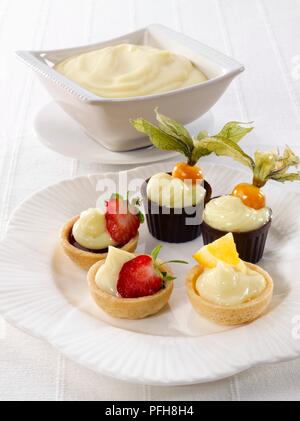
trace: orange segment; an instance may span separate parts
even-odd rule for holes
[[[173,177],[178,178],[184,181],[190,180],[195,184],[203,180],[203,173],[200,167],[196,166],[191,166],[186,163],[181,162],[181,163],[176,164],[176,165],[173,170],[172,175]]]
[[[203,247],[193,256],[198,263],[207,268],[213,268],[217,266],[218,261],[224,262],[232,266],[238,265],[241,261],[238,254],[232,233],[230,233],[225,236],[208,245]]]

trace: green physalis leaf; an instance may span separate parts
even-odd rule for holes
[[[243,151],[237,144],[230,140],[223,140],[219,138],[210,138],[201,140],[201,146],[209,151],[214,153],[219,156],[225,156],[230,157],[235,160],[252,169],[253,169],[255,165],[253,159],[245,153]]]
[[[286,147],[284,151],[283,156],[280,156],[278,151],[276,155],[275,153],[276,160],[275,169],[275,173],[277,174],[282,173],[280,174],[285,174],[291,166],[292,167],[298,167],[299,163],[299,158],[292,150],[292,149],[287,146]]]
[[[209,133],[206,131],[203,131],[199,132],[199,133],[196,138],[196,140],[201,141],[201,140],[209,137]]]
[[[270,179],[281,182],[291,181],[295,181],[300,179],[299,172],[293,173],[288,173],[289,167],[297,167],[299,163],[299,157],[287,146],[284,151],[283,156],[280,155],[279,151],[265,152],[261,152],[257,151],[255,154],[255,160],[254,177],[253,182],[256,186],[261,187]]]
[[[235,143],[237,143],[250,132],[254,129],[253,128],[245,127],[241,126],[247,124],[252,124],[250,123],[245,123],[233,121],[228,123],[227,123],[220,132],[216,135],[213,137],[219,138],[223,140],[229,140]]]
[[[152,258],[154,262],[157,260],[158,256],[160,253],[163,247],[164,246],[158,245],[151,253]]]
[[[191,154],[194,147],[193,140],[190,135],[186,128],[183,125],[176,121],[172,119],[171,118],[159,113],[158,108],[155,110],[156,114],[156,118],[159,124],[160,129],[171,136],[175,137],[177,139],[182,141],[187,145],[190,150]]]
[[[292,173],[280,174],[274,175],[270,177],[271,179],[280,182],[284,182],[282,183],[289,181],[300,181],[300,172],[296,172],[298,173]]]
[[[254,178],[255,182],[255,185],[263,185],[268,179],[270,175],[275,168],[276,162],[276,158],[273,152],[263,152],[257,151],[254,156],[255,160],[255,167],[253,173]]]
[[[192,166],[197,164],[200,158],[209,155],[217,150],[219,155],[222,145],[222,150],[226,150],[225,155],[232,157],[237,160],[241,161],[248,166],[253,167],[253,161],[240,150],[235,150],[232,146],[239,142],[243,137],[253,129],[241,126],[246,123],[233,122],[227,123],[217,135],[211,138],[207,131],[201,131],[194,140],[183,125],[172,119],[159,113],[156,108],[156,117],[160,127],[158,127],[143,119],[131,120],[132,126],[138,131],[149,136],[150,140],[156,148],[169,151],[172,150],[183,154],[187,159],[188,164]],[[207,148],[207,141],[210,141],[210,146]],[[220,143],[225,141],[225,146]]]
[[[135,120],[131,120],[131,123],[136,130],[144,134],[148,135],[151,141],[155,147],[161,150],[172,151],[176,151],[185,155],[189,160],[191,154],[189,146],[183,141],[177,138],[166,133],[152,124],[143,119],[139,119]]]
[[[213,152],[209,150],[202,145],[201,141],[195,140],[194,143],[194,149],[192,153],[191,160],[192,163],[196,164],[200,159],[202,157],[210,155]]]
[[[197,163],[200,158],[209,155],[215,151],[209,148],[209,149],[204,147],[204,142],[206,142],[210,139],[214,140],[215,139],[219,139],[225,141],[230,141],[234,143],[238,143],[244,136],[253,130],[253,128],[248,128],[240,126],[249,123],[232,122],[228,122],[223,128],[217,135],[210,138],[207,131],[201,131],[197,136],[194,142],[194,149],[192,155],[191,161]]]

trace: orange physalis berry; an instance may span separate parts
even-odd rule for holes
[[[176,165],[173,170],[172,175],[172,176],[180,179],[184,181],[191,180],[192,180],[193,184],[195,184],[203,180],[203,173],[201,169],[197,166],[191,166],[186,163],[181,162],[181,163],[176,164]]]
[[[265,195],[263,194],[259,188],[251,184],[243,183],[236,186],[233,192],[233,196],[238,197],[242,200],[245,205],[249,207],[257,210],[261,209],[265,207],[266,203]]]

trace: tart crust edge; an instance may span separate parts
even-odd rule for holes
[[[225,325],[239,325],[251,322],[259,318],[269,305],[272,299],[274,286],[273,281],[269,274],[258,266],[250,263],[245,263],[249,269],[251,269],[261,274],[266,279],[266,287],[262,293],[256,298],[241,304],[227,307],[218,305],[210,302],[204,299],[196,292],[195,287],[196,281],[203,271],[203,267],[200,266],[196,266],[189,271],[186,280],[186,290],[191,303],[195,311],[206,318],[218,324]]]
[[[153,295],[139,298],[127,299],[111,295],[100,289],[96,283],[96,275],[99,269],[105,262],[101,261],[92,266],[88,273],[87,280],[90,292],[93,299],[97,305],[100,308],[112,317],[121,319],[136,320],[143,319],[158,313],[160,311],[167,305],[173,290],[173,281],[168,282],[166,288]],[[173,275],[168,266],[162,266],[163,270],[166,271],[169,275]]]

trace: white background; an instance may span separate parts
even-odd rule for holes
[[[49,98],[31,72],[15,60],[12,51],[22,49],[43,49],[60,48],[104,40],[152,23],[161,23],[187,34],[235,58],[246,66],[246,71],[231,87],[213,110],[217,128],[228,120],[255,121],[255,130],[249,137],[253,147],[271,147],[288,143],[300,154],[300,0],[25,0],[0,0],[0,235],[4,237],[8,219],[13,209],[29,194],[42,187],[73,176],[108,170],[99,164],[88,165],[59,156],[40,145],[32,132],[32,121],[39,108],[49,102]],[[253,369],[229,379],[215,383],[188,387],[164,388],[130,385],[97,375],[67,360],[48,345],[17,330],[0,320],[0,400],[89,400],[164,399],[185,400],[300,399],[300,360],[296,361]],[[299,192],[299,187],[291,187]]]

